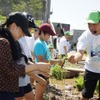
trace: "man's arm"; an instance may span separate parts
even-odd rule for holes
[[[70,63],[74,64],[78,62],[82,59],[83,56],[85,51],[83,50],[78,50],[75,54],[70,56],[68,60]]]

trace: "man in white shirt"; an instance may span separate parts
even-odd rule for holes
[[[93,97],[94,92],[97,82],[100,81],[100,12],[98,11],[93,11],[91,12],[90,12],[87,18],[88,30],[84,32],[83,33],[78,40],[77,49],[77,53],[76,53],[69,58],[69,62],[74,63],[72,64],[76,63],[81,60],[85,51],[87,52],[87,57],[85,63],[85,68],[84,83],[84,88],[82,92],[82,96],[81,100],[88,100]],[[99,99],[97,100],[100,100],[100,88],[99,91]]]
[[[30,51],[33,56],[33,52],[34,44],[35,40],[38,38],[39,34],[38,35],[39,31],[39,27],[35,24],[33,16],[31,14],[24,12],[23,11],[24,16],[28,19],[29,23],[29,29],[28,27],[30,33],[33,27],[34,29],[34,34],[32,34],[32,37],[25,36],[26,41]]]
[[[26,41],[30,50],[32,53],[33,55],[33,52],[34,44],[36,40],[39,36],[39,28],[37,27],[38,28],[34,28],[34,34],[33,32],[32,37],[25,36]]]
[[[67,55],[67,54],[70,50],[70,45],[69,41],[70,37],[70,33],[71,32],[67,31],[65,33],[64,31],[64,36],[61,37],[59,44],[59,54],[63,57]]]

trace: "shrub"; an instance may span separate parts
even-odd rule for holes
[[[62,79],[61,70],[62,70],[60,66],[57,64],[55,65],[51,68],[51,71],[52,77],[57,78],[55,79],[61,80]]]
[[[80,92],[83,88],[84,86],[83,76],[79,76],[79,77],[74,78],[75,82],[75,85]]]
[[[84,83],[83,76],[80,76],[73,79],[75,80],[75,85],[80,92],[83,88],[84,86]],[[96,86],[95,92],[97,92],[95,93],[99,92],[99,81]]]

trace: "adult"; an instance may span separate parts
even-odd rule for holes
[[[87,54],[87,57],[85,63],[85,68],[84,83],[84,88],[82,92],[82,96],[81,100],[88,100],[93,97],[94,91],[96,87],[97,82],[100,81],[100,12],[98,11],[94,11],[90,12],[87,18],[88,30],[87,30],[84,32],[83,33],[78,40],[77,48],[77,52],[69,58],[69,62],[73,63],[73,64],[78,62],[82,59],[83,55],[85,52],[86,50]],[[100,94],[100,90],[99,88],[99,92]],[[97,100],[100,100],[100,96],[99,99]]]
[[[67,54],[70,50],[70,45],[69,41],[70,37],[71,36],[69,31],[65,31],[67,32],[64,32],[64,36],[61,37],[59,44],[59,53],[61,56],[62,57],[67,56]]]

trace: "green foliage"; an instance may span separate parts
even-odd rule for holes
[[[75,85],[79,91],[83,91],[82,90],[84,86],[84,83],[83,76],[81,76],[74,78],[75,84]],[[96,86],[95,93],[98,93],[99,91],[99,81]]]
[[[97,83],[97,85],[96,85],[96,92],[100,92],[99,90],[99,82]],[[100,81],[100,80],[99,80]]]
[[[21,2],[15,5],[16,4],[12,4],[12,10],[14,11],[18,11],[23,12],[25,8],[26,4],[25,2],[21,1]]]
[[[34,19],[41,19],[42,18],[42,14],[43,4],[42,0],[0,0],[0,14],[5,16],[12,12],[19,11],[24,12],[24,11],[29,13],[33,15],[34,17]]]
[[[0,15],[0,23],[1,23],[5,22],[6,18],[5,16]],[[39,26],[41,25],[41,20],[35,20],[36,25]]]
[[[35,20],[36,25],[39,26],[43,23],[39,20]]]
[[[6,18],[5,16],[1,16],[0,14],[0,23],[1,23],[5,22]]]
[[[83,76],[79,76],[79,77],[74,78],[75,82],[75,85],[79,91],[83,91],[82,90],[84,86]]]
[[[60,66],[57,64],[51,68],[51,73],[53,78],[54,77],[59,80],[63,79],[62,78],[61,71],[62,70]]]

